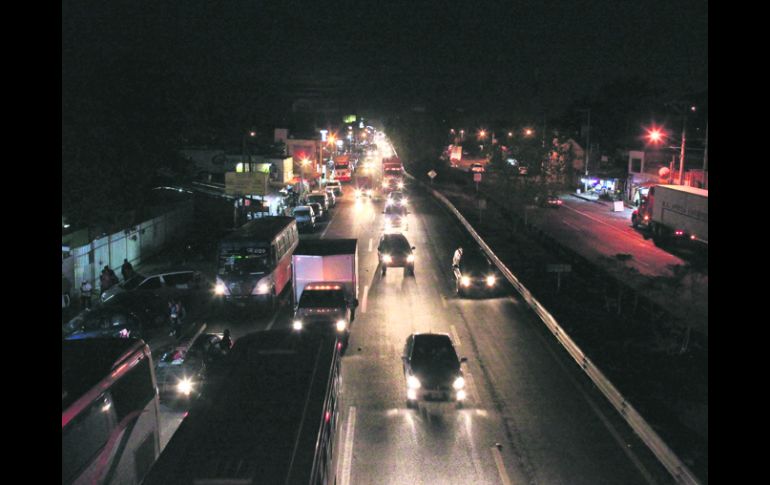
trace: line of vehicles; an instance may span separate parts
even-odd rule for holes
[[[62,403],[62,483],[335,483],[340,416],[340,360],[348,344],[358,303],[358,247],[356,239],[299,240],[298,221],[290,217],[268,217],[250,222],[221,240],[217,249],[217,274],[213,294],[224,303],[259,303],[275,311],[278,299],[291,289],[293,317],[290,329],[262,331],[240,337],[231,351],[222,346],[225,335],[201,330],[191,337],[156,351],[156,365],[141,333],[109,338],[87,338],[62,341],[63,382]],[[462,362],[447,333],[416,333],[408,336],[401,356],[407,407],[461,405],[467,398]],[[383,277],[389,267],[404,267],[405,275],[414,276],[415,250],[401,230],[383,232],[377,248]],[[159,402],[182,401],[193,406],[161,455],[159,443]],[[460,251],[452,262],[461,283],[472,274],[470,251]],[[155,293],[142,291],[138,285],[110,297],[104,306],[128,298],[147,298]],[[406,209],[407,201],[401,191],[392,191],[385,207]],[[491,263],[485,262],[482,289],[488,289]]]

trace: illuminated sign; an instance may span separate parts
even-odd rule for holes
[[[353,123],[357,120],[357,116],[354,114],[350,114],[352,115],[347,115],[343,118],[343,122],[346,123]]]

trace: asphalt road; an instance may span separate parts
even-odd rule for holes
[[[489,299],[457,299],[451,277],[451,255],[458,246],[469,241],[449,215],[432,198],[415,187],[409,187],[409,229],[404,233],[416,250],[416,275],[410,278],[394,267],[383,277],[378,274],[376,246],[383,227],[382,203],[369,200],[354,201],[351,189],[337,205],[332,220],[308,237],[357,238],[359,242],[360,305],[352,330],[350,346],[343,360],[342,432],[338,440],[338,484],[448,483],[611,484],[670,483],[671,479],[620,418],[556,344],[518,296],[504,293]],[[447,332],[455,342],[459,355],[469,359],[464,366],[469,398],[463,409],[406,409],[405,384],[400,358],[405,340],[411,332]],[[291,326],[290,310],[286,304],[276,315],[254,313],[226,314],[216,307],[203,317],[210,331],[218,332],[230,327],[235,339],[251,331]],[[181,421],[184,410],[163,407],[163,445]]]

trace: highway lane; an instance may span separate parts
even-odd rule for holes
[[[516,296],[485,299],[459,299],[454,296],[450,267],[452,251],[468,240],[450,217],[427,196],[413,189],[410,195],[412,209],[407,237],[417,249],[416,277],[405,277],[400,269],[390,269],[384,278],[378,274],[376,250],[369,251],[369,239],[376,241],[381,232],[381,206],[365,201],[349,212],[344,204],[326,237],[355,237],[359,238],[361,288],[367,288],[366,311],[360,311],[352,328],[351,344],[343,364],[344,393],[343,436],[340,476],[343,484],[434,483],[665,483],[669,478],[617,415],[589,385],[574,364],[570,363]],[[470,360],[464,370],[469,376],[469,401],[463,409],[434,414],[405,407],[405,387],[400,358],[405,338],[413,331],[447,332],[457,341],[459,354]]]
[[[667,483],[667,475],[576,368],[569,361],[515,295],[484,299],[457,299],[449,268],[455,247],[470,241],[450,216],[427,195],[411,187],[408,239],[416,248],[416,276],[405,277],[402,270],[393,268],[383,278],[377,271],[377,243],[382,230],[382,203],[367,199],[355,201],[350,189],[338,204],[331,221],[308,238],[355,237],[359,242],[360,305],[352,330],[350,346],[343,360],[342,432],[338,439],[339,477],[342,484],[447,483],[624,483]],[[459,353],[470,361],[464,366],[470,398],[463,409],[434,412],[406,409],[404,380],[400,358],[406,336],[415,331],[442,331],[451,334]],[[224,314],[214,307],[206,319],[210,331],[232,330],[235,338],[250,332],[270,328],[288,328],[291,324],[291,310],[287,304],[275,315],[248,312]],[[183,410],[162,409],[164,444],[183,418]]]

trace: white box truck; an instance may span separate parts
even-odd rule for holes
[[[664,243],[676,239],[685,239],[708,244],[708,190],[686,186],[672,185],[657,185],[650,188],[648,195],[637,210],[632,213],[632,223],[634,227],[647,227],[651,233],[655,243]]]
[[[350,325],[355,317],[355,310],[358,305],[358,256],[356,239],[320,239],[301,241],[295,250],[292,257],[293,294],[294,314],[293,327],[295,331],[329,329],[338,333],[346,346],[350,330]]]

